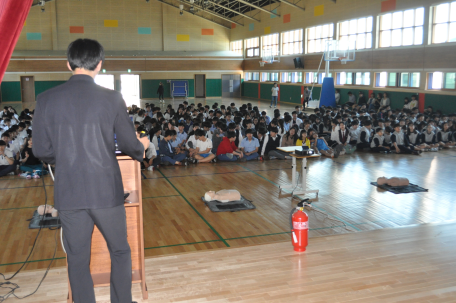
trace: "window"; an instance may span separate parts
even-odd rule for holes
[[[259,49],[259,39],[257,36],[256,38],[246,39],[245,41],[246,53],[246,57],[258,57],[260,56]]]
[[[309,72],[305,73],[305,83],[308,84],[317,83],[318,79],[318,74],[315,72]]]
[[[414,72],[410,73],[406,72],[404,73],[388,72],[382,72],[380,73],[376,73],[376,80],[375,87],[402,87],[415,88],[419,88],[420,84],[420,72]]]
[[[339,72],[341,73],[337,73],[336,82],[337,85],[370,85],[370,73],[368,72]]]
[[[437,43],[456,42],[456,1],[449,3],[444,3],[437,6],[433,7],[433,12],[432,35],[432,43]]]
[[[238,40],[230,43],[230,50],[237,53],[238,54],[242,56],[243,55],[243,51],[242,40]]]
[[[266,36],[262,36],[262,47],[263,53],[262,51],[262,56],[264,56],[264,50],[271,50],[274,55],[278,54],[279,46],[279,34],[277,33],[275,34],[271,34]]]
[[[385,14],[380,16],[380,30],[379,47],[392,47],[412,45],[419,45],[423,44],[424,8],[419,8]]]
[[[259,79],[259,72],[248,72],[246,73],[245,74],[245,78],[244,76],[245,81],[258,81]]]
[[[298,29],[296,30],[290,31],[282,33],[282,55],[301,54],[303,51],[303,43],[302,45],[303,37],[303,31],[302,29]]]
[[[334,24],[319,25],[321,26],[312,27],[307,29],[307,53],[311,53],[324,52],[325,48],[326,40],[333,40],[334,30]]]
[[[282,82],[297,83],[302,83],[302,72],[286,72],[282,73]]]
[[[372,48],[372,39],[373,21],[373,17],[365,17],[363,18],[355,19],[339,23],[339,39],[343,45],[347,45],[347,49],[349,44],[350,43],[355,43],[357,49],[361,49]]]
[[[262,73],[261,76],[261,81],[266,82],[276,82],[278,81],[278,77],[279,73],[275,72],[276,73]]]
[[[452,72],[445,73],[441,72],[434,72],[428,74],[428,89],[436,89],[455,90],[456,88],[456,73]]]
[[[325,77],[326,77],[332,77],[332,73],[329,73],[328,76],[326,76],[326,73],[322,73],[318,74],[318,84],[322,84]]]

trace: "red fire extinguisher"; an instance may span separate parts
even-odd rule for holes
[[[308,231],[309,227],[308,222],[308,215],[304,212],[302,207],[298,207],[293,209],[290,215],[291,234],[292,238],[292,245],[294,246],[294,250],[298,252],[304,252],[308,243]]]

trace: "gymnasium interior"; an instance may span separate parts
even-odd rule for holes
[[[133,300],[139,302],[433,302],[456,302],[456,223],[455,190],[456,148],[443,149],[416,155],[377,153],[359,150],[336,158],[318,157],[307,159],[305,187],[319,192],[302,195],[293,194],[294,189],[284,189],[292,180],[292,160],[246,161],[191,164],[185,166],[162,166],[153,171],[141,170],[139,176],[141,214],[140,223],[144,242],[139,245],[145,268],[140,280],[133,283]],[[128,107],[152,104],[164,113],[170,104],[176,110],[185,99],[190,104],[240,106],[249,103],[273,118],[275,108],[271,106],[271,90],[276,82],[279,88],[277,108],[281,115],[292,112],[305,101],[305,88],[313,92],[305,113],[311,115],[319,105],[324,77],[332,77],[342,105],[349,101],[349,92],[366,96],[387,93],[393,110],[404,108],[404,99],[416,95],[418,111],[422,113],[430,107],[444,116],[456,117],[456,1],[444,0],[82,0],[25,0],[27,8],[11,3],[20,0],[4,0],[4,9],[11,8],[21,21],[9,28],[17,42],[5,45],[3,52],[11,48],[10,57],[0,62],[0,72],[4,72],[0,89],[0,109],[11,106],[17,113],[35,109],[37,95],[66,82],[72,75],[67,66],[66,49],[71,42],[80,38],[96,39],[104,46],[105,54],[102,70],[95,80],[96,84],[121,92]],[[10,285],[0,276],[0,302],[11,302],[37,291],[20,302],[70,302],[65,253],[60,242],[60,229],[29,229],[29,221],[38,205],[53,204],[54,181],[50,175],[30,180],[16,175],[0,176],[0,272],[7,277],[22,269],[10,282],[20,285],[6,301]],[[231,212],[212,212],[202,200],[205,192],[234,188],[254,205],[256,209]],[[308,215],[308,244],[304,252],[294,251],[289,213],[306,197],[312,203],[303,209]],[[325,71],[324,51],[326,40],[356,41],[355,57],[352,61],[334,60]],[[397,194],[372,185],[380,177],[403,177],[426,191]],[[97,302],[110,302],[109,282],[95,287]],[[173,95],[173,82],[185,82],[185,96]],[[162,82],[165,102],[159,102],[157,89]],[[298,183],[302,182],[301,159],[297,159]],[[6,26],[0,2],[0,33]],[[297,57],[303,65],[296,66]]]

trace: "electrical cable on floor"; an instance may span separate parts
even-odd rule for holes
[[[12,296],[16,297],[18,299],[23,299],[32,295],[36,293],[47,275],[52,264],[55,259],[57,248],[57,234],[58,228],[56,229],[54,237],[55,237],[55,247],[53,256],[47,268],[43,277],[39,283],[36,289],[31,293],[27,295],[22,297],[18,297],[14,292],[21,287],[17,284],[8,281],[15,277],[26,265],[31,256],[34,251],[35,247],[43,226],[44,220],[46,214],[44,213],[41,219],[40,227],[36,236],[30,252],[26,259],[18,270],[11,276],[7,278],[2,272],[0,275],[4,280],[9,282],[0,282],[0,289],[10,289],[6,295],[0,295],[0,303],[4,302],[7,299]],[[41,178],[43,185],[45,195],[45,199],[44,210],[45,212],[48,201],[48,198],[44,178]],[[52,173],[50,165],[48,165],[51,175]]]

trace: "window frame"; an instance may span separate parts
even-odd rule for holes
[[[260,37],[252,37],[254,38],[245,39],[244,42],[245,54],[245,58],[257,58],[261,56],[260,47]],[[252,39],[257,39],[257,42],[258,46],[248,47],[247,46],[249,40],[254,40]],[[248,56],[248,54],[249,50],[253,50],[253,54],[255,54],[255,49],[259,50],[258,51],[258,56],[252,55],[254,56]]]
[[[430,37],[429,41],[431,45],[436,44],[455,43],[456,41],[449,41],[450,33],[450,28],[451,24],[455,24],[456,26],[456,20],[452,21],[451,20],[451,9],[452,5],[454,5],[456,10],[456,1],[451,1],[449,2],[445,2],[433,5],[431,8],[430,19],[431,17],[430,26],[430,33],[428,33],[432,36]],[[449,4],[450,7],[448,11],[448,21],[444,22],[436,23],[437,6],[444,5],[445,4]],[[434,42],[435,40],[436,34],[435,36],[436,29],[436,25],[446,24],[447,26],[447,41],[443,42]]]
[[[324,46],[320,51],[316,52],[318,51],[309,52],[309,41],[320,41],[320,46],[322,42],[335,39],[334,38],[334,23],[325,23],[327,24],[315,25],[317,26],[307,27],[306,29],[305,50],[306,55],[307,54],[317,54],[322,53],[326,50]],[[310,30],[315,29],[315,30],[319,27],[323,27],[327,25],[331,26],[330,27],[329,32],[331,33],[332,31],[332,35],[330,34],[329,36],[322,38],[316,38],[310,39]]]
[[[363,17],[346,20],[340,21],[337,24],[337,36],[339,41],[342,40],[342,37],[348,37],[348,41],[350,41],[350,36],[355,35],[358,37],[360,34],[364,34],[366,37],[369,33],[371,36],[371,45],[370,47],[358,48],[358,42],[357,44],[358,39],[356,39],[356,50],[362,50],[373,49],[374,47],[375,38],[374,31],[374,17],[372,16],[365,16],[367,17]],[[359,23],[360,19],[366,19],[366,31],[359,33],[357,30],[356,34],[350,34],[350,32],[346,35],[342,35],[342,28],[343,23],[348,22],[350,28],[350,22],[355,20],[358,22],[357,27],[359,27]],[[367,21],[370,17],[372,22],[371,28],[371,31],[367,31]],[[367,40],[365,38],[365,45]]]
[[[284,71],[280,73],[280,82],[283,83],[298,84],[302,84],[303,82],[303,74],[302,72],[294,71]],[[284,74],[288,74],[288,75],[291,80],[289,82],[287,78],[286,80],[288,81],[284,81]],[[297,81],[295,82],[292,81],[293,77],[292,73],[293,74],[295,74],[296,72]],[[299,73],[301,75],[301,79],[299,82]]]
[[[260,56],[263,57],[264,57],[264,51],[266,48],[266,46],[272,46],[271,48],[273,52],[273,56],[275,51],[277,55],[279,53],[281,41],[280,40],[280,34],[278,33],[272,33],[270,34],[261,36],[261,47]],[[277,35],[277,44],[271,44],[265,45],[264,40],[267,37],[271,37],[275,35]],[[276,50],[273,49],[276,48]]]
[[[419,7],[411,8],[389,12],[378,15],[378,25],[377,34],[378,48],[384,49],[391,48],[401,47],[422,46],[425,44],[424,41],[426,26],[426,8],[421,6]],[[409,45],[403,45],[403,39],[404,35],[403,33],[405,29],[410,29],[410,27],[413,31],[413,43]],[[411,10],[415,11],[414,12],[414,25],[405,27],[404,23],[404,13]],[[393,31],[401,29],[401,45],[392,45],[393,37],[394,39]],[[393,15],[397,13],[402,13],[402,24],[400,28],[394,28],[394,21]],[[387,15],[391,15],[391,24],[390,28],[382,30],[382,18]],[[419,9],[423,9],[423,24],[416,26],[416,11]],[[387,32],[390,31],[390,42],[389,46],[382,46],[382,38],[383,32]],[[416,33],[416,28],[422,28],[422,36],[420,45],[415,43]]]
[[[435,91],[447,91],[452,92],[456,91],[456,78],[455,81],[455,88],[444,88],[447,74],[455,74],[456,72],[447,72],[433,71],[435,72],[430,72],[426,73],[426,90]],[[439,72],[443,74],[442,81],[442,88],[430,88],[429,86],[432,81],[432,79],[431,79],[434,73],[436,73]]]
[[[287,56],[303,54],[304,52],[304,30],[305,29],[301,28],[300,29],[296,29],[283,32],[279,35],[281,40],[279,41],[280,47],[280,52],[282,56]],[[297,31],[301,31],[300,36],[300,40],[294,40],[291,42],[285,42],[284,35]],[[288,49],[294,49],[294,45],[297,43],[301,43],[300,52],[295,53],[295,52],[285,54],[283,50],[284,50],[284,45],[288,43]]]
[[[385,71],[381,72],[375,72],[374,77],[374,85],[372,85],[376,88],[387,88],[406,89],[412,89],[417,90],[420,88],[421,78],[421,72],[390,72]],[[413,77],[410,75],[415,74],[415,73],[419,75],[420,78],[418,82],[418,86],[417,87],[411,86],[412,80]],[[406,73],[409,75],[408,78],[408,86],[401,86],[401,75]],[[382,73],[386,73],[386,84],[388,85],[382,86],[376,84],[380,82],[380,80],[376,80],[381,76]],[[389,85],[390,81],[389,82],[390,74],[395,74],[396,77],[394,86]],[[372,76],[371,78],[371,83],[372,81]]]
[[[336,72],[335,85],[336,86],[364,86],[362,87],[370,86],[372,82],[372,77],[371,72],[367,71],[351,71],[347,72],[343,71],[338,71],[340,72]],[[360,73],[363,75],[361,76],[363,79],[364,75],[365,74],[369,74],[369,84],[356,84],[357,74]],[[344,83],[346,84],[340,84],[340,78],[342,73],[349,74],[351,75],[352,83],[350,84]]]

